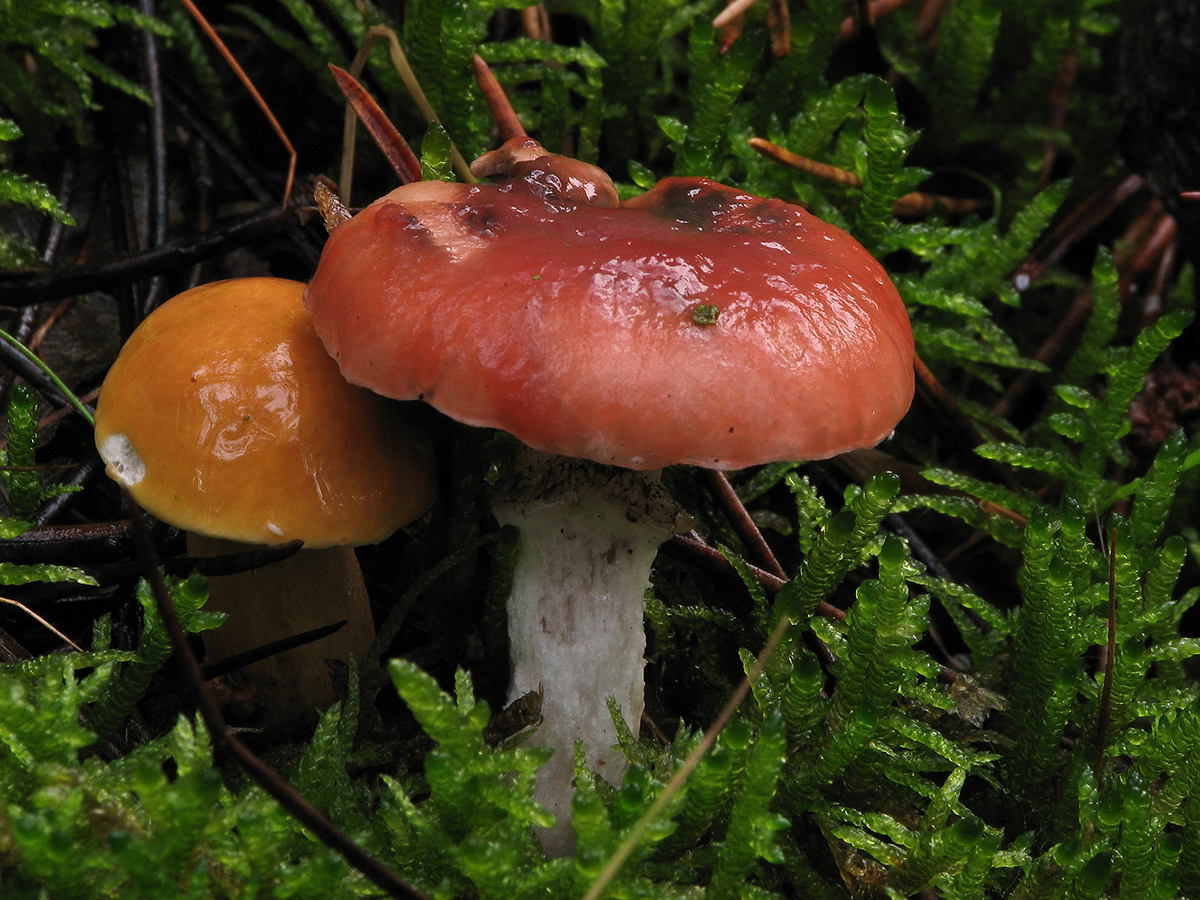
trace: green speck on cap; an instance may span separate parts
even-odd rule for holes
[[[700,304],[692,309],[691,314],[692,321],[696,324],[702,326],[707,326],[716,324],[720,311],[717,306],[706,304]]]

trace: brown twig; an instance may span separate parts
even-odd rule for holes
[[[1050,97],[1050,108],[1047,125],[1052,132],[1058,132],[1062,130],[1078,66],[1078,55],[1074,50],[1066,54],[1058,71]],[[1039,190],[1048,184],[1058,149],[1058,138],[1050,137],[1045,141],[1043,163],[1038,182]]]
[[[368,30],[349,70],[350,75],[357,79],[364,69],[371,49],[378,40],[386,41],[391,61],[409,93],[427,123],[441,122],[426,96],[411,66],[395,32],[387,26],[375,25]],[[348,106],[345,114],[343,136],[343,156],[338,186],[345,204],[350,205],[353,173],[356,116],[352,107]],[[468,182],[475,182],[467,163],[457,148],[452,143],[451,150],[452,163],[461,180]]]
[[[693,563],[710,571],[731,576],[737,578],[737,572],[720,551],[703,540],[695,531],[683,535],[676,535],[663,545],[665,549]],[[749,571],[770,594],[777,594],[788,581],[753,565],[747,564]],[[828,618],[845,619],[845,611],[823,600],[818,603],[816,614]]]
[[[782,59],[789,55],[792,41],[790,13],[787,0],[769,0],[769,4],[767,20],[770,47],[773,55],[777,58]]]
[[[60,639],[77,651],[82,652],[82,648],[42,616],[21,602],[6,597],[0,596],[0,604],[10,605],[19,609],[24,612]]]
[[[1141,327],[1146,328],[1163,314],[1163,297],[1175,268],[1177,249],[1177,241],[1171,240],[1163,249],[1149,287],[1143,297]]]
[[[719,31],[737,23],[740,31],[740,25],[739,21],[758,0],[730,0],[726,7],[712,21],[712,26]]]
[[[1018,291],[1023,291],[1039,279],[1046,270],[1058,262],[1067,251],[1083,236],[1114,211],[1117,207],[1141,188],[1144,182],[1140,175],[1125,173],[1115,177],[1090,195],[1040,241],[1031,254],[1015,271],[1011,280]]]
[[[718,53],[724,55],[740,37],[744,27],[745,18],[744,14],[731,17],[726,23],[717,28],[717,37]],[[720,14],[712,23],[717,26],[717,21],[721,19]]]
[[[521,10],[520,15],[523,33],[526,37],[536,40],[552,43],[553,39],[550,16],[544,2],[539,2]]]
[[[288,208],[295,176],[298,155],[286,133],[255,86],[219,36],[191,0],[180,0],[185,7],[234,71],[238,78],[246,88],[267,119],[289,155],[289,164],[281,207]]]
[[[30,337],[26,345],[35,355],[40,355],[41,346],[50,329],[64,316],[74,301],[74,297],[68,297],[61,300],[45,321],[41,323]]]
[[[403,184],[418,183],[422,179],[420,163],[406,141],[376,102],[354,77],[331,63],[329,67],[340,90]]]
[[[814,175],[829,181],[851,187],[861,187],[863,183],[858,175],[842,168],[800,156],[763,138],[752,137],[747,140],[751,147],[761,155],[771,160],[803,172]]]
[[[731,523],[741,539],[757,556],[767,571],[781,579],[786,579],[786,574],[765,539],[724,472],[710,469],[701,469],[701,474],[709,489],[724,509]]]
[[[940,382],[919,356],[914,356],[914,370],[919,395],[947,426],[949,431],[956,441],[967,448],[977,447],[985,441],[974,420],[966,414],[953,396]],[[989,477],[997,480],[1014,489],[1018,486],[1014,475],[1009,468],[995,461],[973,455],[969,457],[972,465],[983,467]],[[1001,433],[995,436],[1005,438]]]
[[[977,428],[975,422],[965,414],[953,396],[944,387],[928,367],[918,355],[914,355],[914,371],[918,387],[922,390],[926,399],[952,427],[962,442],[971,447],[981,444],[984,440]]]
[[[475,55],[473,61],[477,81],[500,133],[502,140],[507,141],[514,138],[525,137],[527,133],[506,94],[488,65],[479,55]]]
[[[753,137],[748,139],[749,145],[762,156],[789,167],[847,187],[860,188],[863,183],[857,173],[795,154],[763,138]],[[895,201],[893,212],[898,215],[915,215],[925,213],[939,207],[954,215],[964,215],[979,209],[981,205],[980,201],[968,198],[958,198],[920,192],[911,192],[900,197]]]
[[[1145,238],[1128,257],[1128,263],[1122,269],[1121,286],[1122,298],[1127,297],[1132,292],[1134,282],[1145,273],[1155,268],[1162,257],[1175,243],[1178,233],[1177,223],[1171,215],[1163,213],[1154,222]]]
[[[1124,302],[1136,277],[1154,265],[1176,236],[1175,221],[1163,211],[1158,202],[1152,204],[1129,227],[1119,242],[1114,258],[1120,272],[1120,299]],[[1041,345],[1033,357],[1036,361],[1049,365],[1060,357],[1071,337],[1083,323],[1091,311],[1093,300],[1092,286],[1088,285],[1077,296],[1071,306],[1059,321],[1052,333]],[[1016,377],[1003,396],[991,408],[995,414],[1007,418],[1019,400],[1033,385],[1037,373],[1027,370]]]
[[[915,23],[917,34],[923,39],[929,41],[935,34],[947,4],[947,0],[926,0],[919,12]]]

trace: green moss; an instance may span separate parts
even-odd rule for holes
[[[427,173],[447,177],[449,137],[469,156],[491,145],[491,125],[470,74],[474,51],[491,60],[533,134],[631,179],[622,194],[648,188],[659,173],[702,174],[802,203],[850,230],[889,266],[910,312],[920,357],[945,384],[962,386],[961,406],[992,439],[973,449],[949,445],[923,408],[916,408],[888,449],[926,465],[924,496],[886,472],[831,498],[820,471],[783,463],[738,477],[738,489],[760,519],[779,524],[772,539],[791,576],[777,593],[764,587],[734,533],[686,471],[666,478],[721,546],[743,585],[663,557],[647,604],[662,705],[684,717],[671,741],[621,740],[632,766],[619,788],[577,766],[576,856],[547,861],[531,830],[548,822],[531,789],[547,751],[488,742],[484,678],[459,668],[450,691],[408,660],[391,661],[387,675],[423,734],[387,744],[364,739],[365,699],[353,668],[347,702],[330,710],[288,770],[293,782],[360,842],[432,898],[582,897],[616,853],[629,851],[604,897],[906,897],[930,890],[945,898],[1170,896],[1200,891],[1198,640],[1183,631],[1183,614],[1200,595],[1174,501],[1200,468],[1195,439],[1179,431],[1143,459],[1133,458],[1127,413],[1150,368],[1189,322],[1188,300],[1134,333],[1121,314],[1118,269],[1104,248],[1089,271],[1057,270],[1034,285],[1010,280],[1048,225],[1096,181],[1116,133],[1098,134],[1113,106],[1098,66],[1107,35],[1105,3],[969,0],[948,4],[936,45],[918,33],[916,3],[878,23],[881,53],[903,79],[901,90],[847,62],[836,39],[843,3],[793,2],[792,55],[780,61],[767,52],[761,11],[752,11],[741,39],[719,54],[705,4],[567,0],[549,6],[576,39],[558,46],[488,31],[495,13],[523,3],[411,0],[392,21],[444,126],[420,138]],[[218,776],[204,732],[188,721],[110,765],[84,751],[131,710],[166,650],[150,607],[137,653],[97,650],[0,669],[0,885],[5,896],[350,897],[374,890],[256,789],[232,789]],[[450,551],[436,560],[413,553],[415,571],[385,631],[394,636],[424,593],[487,594],[485,663],[503,665],[498,614],[519,540],[502,532],[487,565],[483,485],[496,453],[464,440],[455,447]],[[11,20],[6,46],[76,61],[4,115],[88,116],[91,77],[130,87],[96,69],[87,36],[114,15],[39,0],[37,9],[76,16],[62,39],[42,35],[40,20]],[[386,14],[365,3],[288,1],[288,19],[245,9],[240,18],[316,72]],[[987,583],[963,584],[885,527],[896,513],[992,554],[1001,572]],[[1058,138],[1071,178],[1040,185],[1046,98],[1065,58],[1077,53],[1076,91],[1095,121],[1066,120]],[[792,622],[749,697],[679,789],[671,781],[780,618]],[[967,166],[980,206],[970,215],[897,218],[895,199]],[[1093,310],[1069,360],[1053,370],[1030,359],[1048,330],[1039,310],[1062,308],[1089,279]],[[745,145],[752,135],[854,172],[862,185],[832,184],[767,163]],[[1031,373],[1049,399],[1013,422],[988,409],[1019,373]],[[31,479],[5,473],[14,511],[25,517],[44,499]],[[12,411],[11,461],[33,459],[28,410]],[[192,631],[208,625],[193,582],[174,589]],[[18,178],[8,196],[55,214],[53,201]],[[1109,596],[1115,597],[1111,683],[1094,650],[1109,644]],[[376,77],[396,107],[405,103],[380,58]],[[429,610],[419,626],[436,630],[456,614]],[[823,601],[846,609],[845,620],[816,615]],[[952,654],[936,649],[949,631]]]

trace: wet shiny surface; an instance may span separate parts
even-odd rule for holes
[[[402,422],[394,405],[344,381],[316,335],[301,299],[303,284],[276,279],[243,279],[202,286],[170,300],[136,330],[107,377],[97,406],[96,431],[98,447],[114,434],[125,434],[146,468],[144,477],[132,488],[136,499],[156,516],[190,531],[249,542],[273,544],[300,538],[313,547],[380,540],[422,512],[432,501],[432,486],[418,487],[432,476],[426,446]]]
[[[756,197],[701,179],[665,179],[651,192],[613,209],[545,196],[544,185],[516,179],[497,185],[408,186],[395,191],[333,231],[307,297],[318,331],[350,380],[395,397],[424,399],[456,419],[505,429],[536,448],[644,469],[682,461],[730,469],[777,459],[818,458],[876,443],[892,430],[912,400],[912,334],[902,302],[880,265],[851,237],[793,205]],[[697,324],[692,312],[701,305],[718,309],[714,325]]]

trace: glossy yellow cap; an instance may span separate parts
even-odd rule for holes
[[[380,541],[427,510],[434,500],[433,463],[429,444],[402,418],[399,404],[347,383],[315,333],[303,300],[304,284],[276,278],[241,278],[204,285],[180,294],[155,311],[136,329],[107,376],[96,409],[96,442],[112,478],[126,485],[145,510],[186,531],[250,543],[275,544],[298,539],[313,547],[366,544]]]

